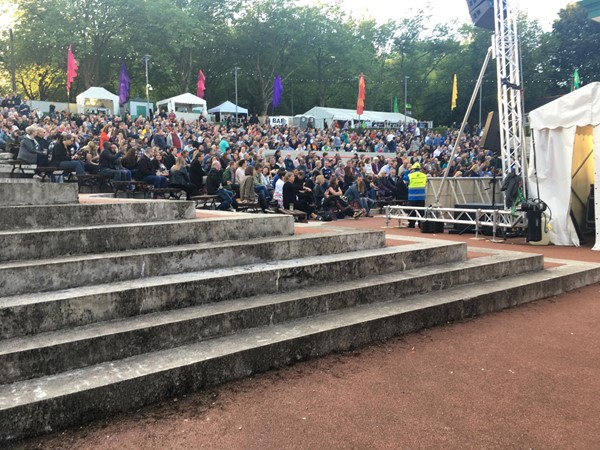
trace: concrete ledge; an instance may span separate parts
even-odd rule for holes
[[[249,328],[263,327],[361,305],[396,300],[418,293],[435,293],[438,297],[447,289],[463,284],[474,283],[523,273],[530,270],[541,270],[539,260],[517,254],[499,256],[492,256],[440,266],[372,277],[362,280],[328,284],[286,294],[263,295],[237,300],[226,301],[216,304],[142,316],[124,320],[98,323],[78,328],[5,341],[0,350],[0,380],[11,382],[49,375],[153,351],[162,350],[239,332]]]
[[[143,202],[93,203],[54,205],[18,206],[0,206],[0,230],[18,230],[48,228],[57,228],[109,224],[118,224],[132,222],[145,222],[195,219],[195,210],[193,202],[152,200]]]
[[[346,232],[341,234],[283,236],[272,238],[262,238],[244,241],[221,242],[173,247],[156,248],[122,252],[20,262],[0,263],[0,292],[5,296],[64,289],[173,274],[179,274],[239,265],[253,264],[297,258],[379,248],[385,246],[385,232]]]
[[[245,240],[259,237],[292,235],[294,231],[293,217],[283,216],[255,215],[242,217],[232,214],[223,218],[161,222],[146,222],[98,226],[79,228],[51,229],[28,231],[0,231],[0,261],[11,261],[57,257],[61,256],[122,251],[133,249],[152,248],[231,240]]]
[[[481,311],[491,311],[504,306],[495,302],[495,298],[510,298],[510,304],[519,304],[562,293],[564,288],[572,288],[600,280],[600,271],[596,268],[559,267],[541,273],[525,275],[517,279],[506,279],[487,283],[482,287],[465,287],[447,291],[445,297],[426,295],[378,305],[372,305],[281,325],[252,330],[235,335],[96,366],[59,375],[0,387],[0,441],[7,442],[88,422],[228,381],[338,351],[344,351],[407,333],[461,319]]]
[[[414,268],[466,260],[466,245],[462,243],[437,243],[410,245],[334,255],[318,256],[305,260],[299,259],[213,270],[193,273],[170,275],[46,293],[0,298],[0,338],[9,338],[108,320],[223,301],[238,298],[293,291],[323,284],[407,270]]]
[[[0,178],[0,205],[52,205],[78,203],[78,188],[77,183],[42,183],[38,180],[13,178]]]

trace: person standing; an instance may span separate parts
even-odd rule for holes
[[[406,173],[405,177],[408,181],[408,206],[423,207],[425,206],[426,195],[427,175],[421,170],[421,166],[419,162],[413,164],[410,171]],[[415,228],[415,220],[409,220],[409,228]],[[416,212],[411,210],[410,215],[412,217],[416,216]]]

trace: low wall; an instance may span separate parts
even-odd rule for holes
[[[12,206],[21,205],[40,205],[63,204],[78,203],[78,187],[77,183],[53,183],[47,182],[43,183],[37,180],[18,178],[2,178],[0,181],[0,205],[8,205]]]

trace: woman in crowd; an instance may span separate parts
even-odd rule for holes
[[[193,155],[191,164],[189,168],[189,177],[191,182],[195,185],[198,192],[202,192],[204,188],[204,172],[202,166],[202,162],[204,156],[200,150],[196,150]]]
[[[295,176],[292,172],[287,172],[284,177],[283,182],[283,209],[290,209],[299,210],[306,213],[311,219],[317,219],[318,217],[315,213],[313,208],[304,200],[298,197],[298,187],[294,184]]]
[[[266,199],[262,193],[255,192],[255,170],[253,166],[246,166],[245,175],[240,184],[240,201],[250,203],[258,202],[259,205],[263,213],[271,212],[273,211],[268,210],[268,203]]]
[[[192,196],[197,195],[198,191],[196,185],[191,182],[185,163],[184,157],[178,156],[175,163],[170,171],[169,180],[170,181],[168,187],[173,188],[177,188],[186,191],[186,200],[190,200]]]
[[[351,217],[355,216],[355,212],[353,209],[343,197],[343,193],[339,186],[339,183],[337,177],[332,177],[329,184],[328,188],[326,189],[323,204],[324,208],[335,208],[340,211],[341,215]]]

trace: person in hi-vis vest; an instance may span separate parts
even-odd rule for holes
[[[418,206],[425,207],[427,175],[421,171],[421,164],[417,162],[412,165],[410,170],[405,175],[405,179],[408,184],[408,206]],[[408,228],[415,228],[415,220],[409,220]],[[414,211],[410,211],[410,216],[412,217],[416,215]]]

